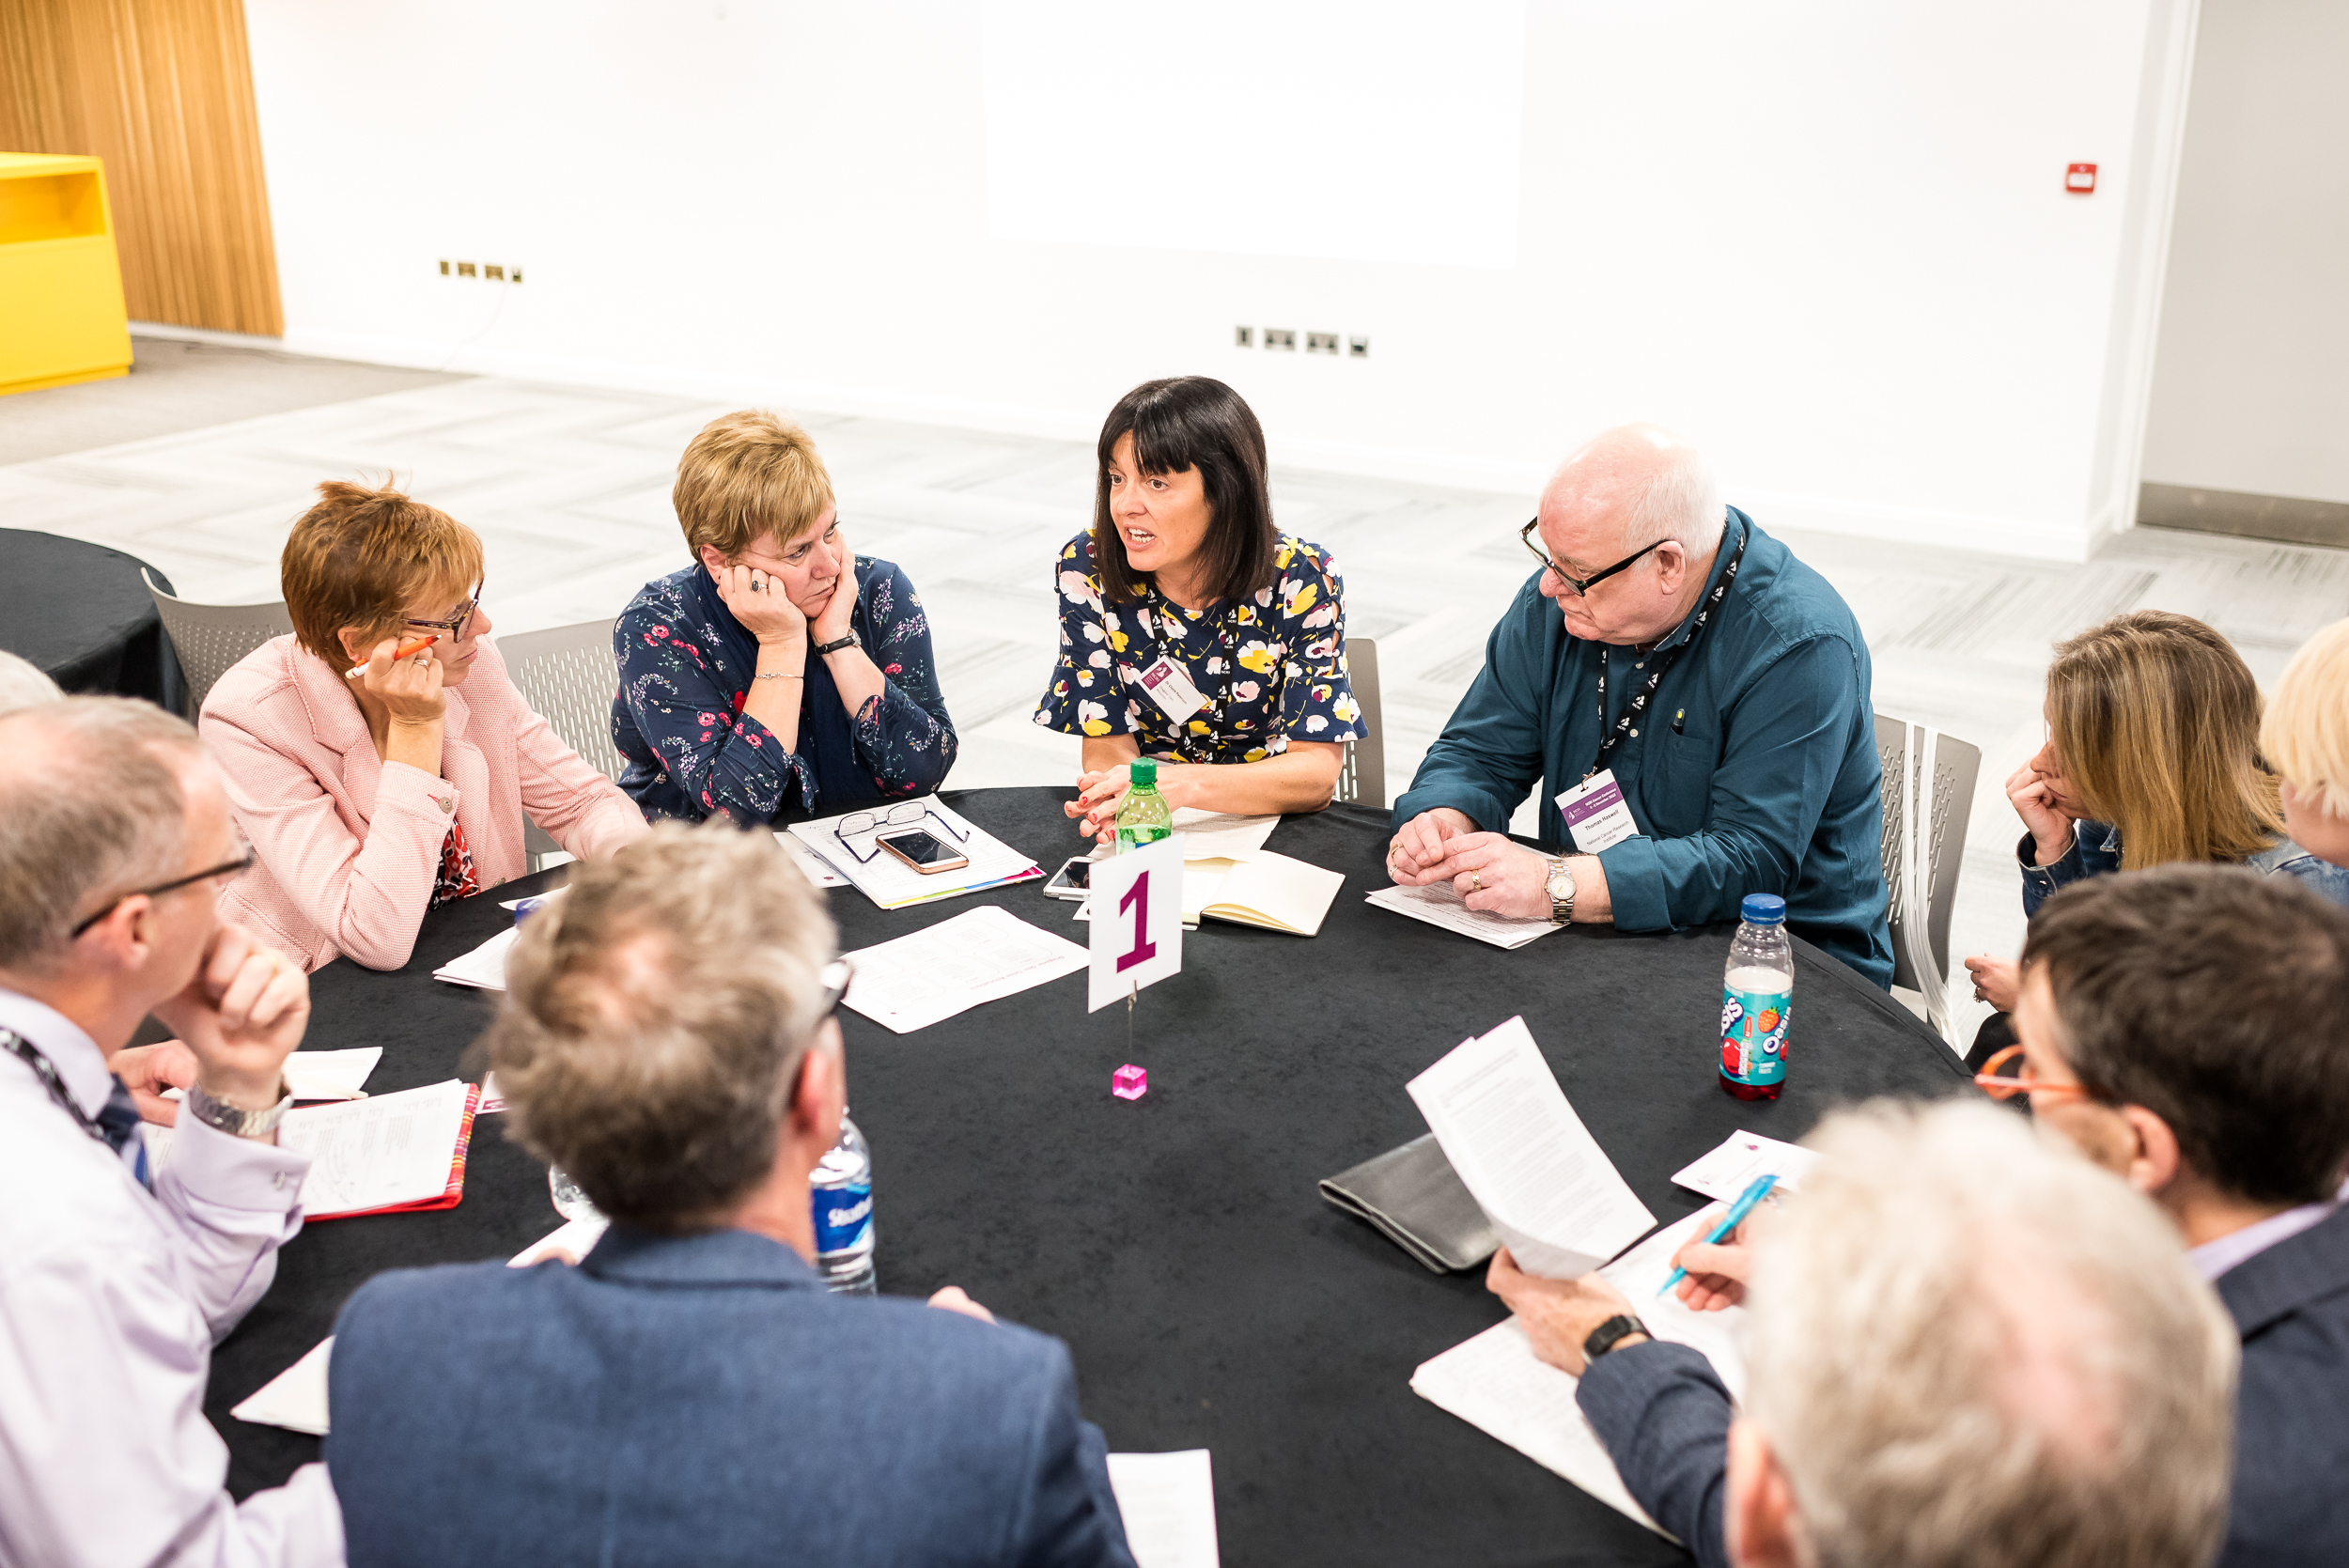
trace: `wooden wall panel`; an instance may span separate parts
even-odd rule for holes
[[[282,317],[241,0],[0,0],[0,150],[95,155],[102,159],[131,318],[270,336],[282,334]]]

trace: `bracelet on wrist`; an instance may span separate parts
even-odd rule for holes
[[[803,680],[805,675],[796,673],[775,672],[773,673],[754,673],[754,680]]]

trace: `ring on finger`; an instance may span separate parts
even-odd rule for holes
[[[1481,871],[1472,871],[1471,876],[1471,893],[1481,892],[1483,887],[1481,876]]]

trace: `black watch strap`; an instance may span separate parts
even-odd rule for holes
[[[819,657],[855,645],[859,639],[851,633],[831,642],[816,645],[813,651]]]
[[[1650,1331],[1637,1317],[1627,1314],[1619,1314],[1606,1320],[1591,1332],[1584,1342],[1583,1348],[1586,1363],[1595,1361],[1613,1349],[1621,1340],[1632,1334],[1649,1335]]]

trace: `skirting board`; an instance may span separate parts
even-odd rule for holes
[[[336,334],[288,333],[282,346],[290,351],[418,368],[475,373],[626,391],[658,393],[739,406],[768,406],[1090,443],[1097,435],[1100,412],[970,401],[832,384],[677,370],[673,368]],[[1766,527],[1812,530],[1915,545],[2073,563],[2085,562],[2098,533],[2093,520],[2049,522],[1862,504],[1834,498],[1744,489],[1729,475],[1725,492]],[[1512,460],[1312,439],[1270,441],[1275,465],[1482,491],[1535,496],[1550,473],[1555,459]]]
[[[2290,543],[2349,548],[2349,504],[2186,487],[2147,482],[2140,485],[2137,521],[2143,526],[2235,536]]]

